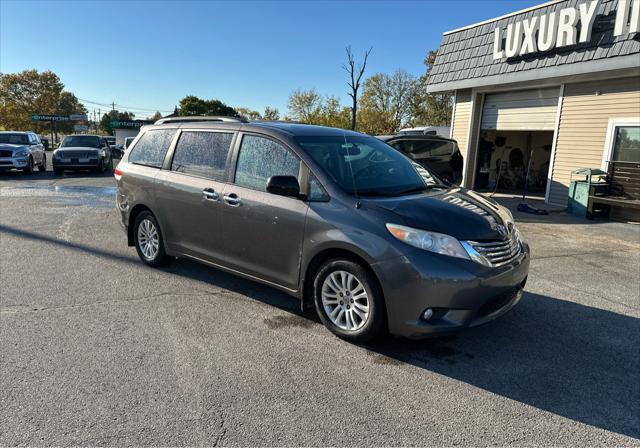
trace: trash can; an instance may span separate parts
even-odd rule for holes
[[[572,171],[570,175],[569,195],[568,202],[568,212],[576,216],[586,217],[589,198],[590,189],[592,185],[606,185],[604,178],[607,173],[599,169],[587,168],[583,168]]]

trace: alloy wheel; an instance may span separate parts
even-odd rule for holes
[[[354,275],[346,271],[340,270],[333,272],[327,276],[323,283],[321,293],[321,298],[325,313],[332,323],[342,330],[351,331],[355,331],[363,327],[366,323],[369,317],[370,312],[369,299],[366,291],[361,281]]]
[[[148,260],[154,260],[158,253],[160,245],[159,234],[155,225],[150,219],[145,219],[140,222],[137,232],[138,245],[144,257]]]

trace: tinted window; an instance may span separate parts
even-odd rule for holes
[[[28,144],[28,138],[26,134],[8,134],[4,133],[6,134],[0,134],[0,143],[13,144]]]
[[[166,153],[170,145],[175,133],[175,129],[159,129],[157,130],[150,130],[146,132],[141,137],[132,149],[128,160],[130,163],[159,168],[162,166]]]
[[[300,160],[283,146],[269,139],[250,135],[245,135],[243,138],[238,159],[235,178],[235,183],[238,185],[258,190],[266,191],[266,185],[269,178],[275,175],[289,175],[298,177],[300,164]]]
[[[100,139],[95,136],[88,136],[68,136],[64,138],[60,146],[61,147],[83,147],[100,148]]]
[[[453,154],[454,146],[453,142],[442,140],[405,140],[392,145],[409,155],[415,159],[421,159],[431,157],[447,156]]]
[[[640,162],[640,127],[636,126],[622,126],[616,128],[613,160],[617,161]]]
[[[226,161],[233,135],[232,133],[207,132],[186,131],[181,133],[178,143],[177,143],[172,163],[172,170],[178,172],[209,178],[221,178],[224,174]]]

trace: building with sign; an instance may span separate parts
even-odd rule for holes
[[[135,137],[139,132],[141,127],[147,124],[152,124],[152,121],[140,120],[115,120],[110,122],[112,128],[116,139],[116,144],[123,146],[126,137]]]
[[[456,92],[451,131],[465,157],[464,186],[480,189],[522,190],[529,159],[532,163],[528,187],[543,195],[548,203],[566,206],[570,173],[579,168],[606,168],[609,160],[640,161],[640,0],[557,0],[445,33],[430,75],[427,90],[431,92]]]

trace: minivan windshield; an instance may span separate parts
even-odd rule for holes
[[[85,147],[100,148],[100,138],[93,136],[66,136],[63,140],[60,147]]]
[[[393,148],[376,138],[364,136],[343,135],[345,136],[299,136],[294,139],[312,159],[347,193],[365,196],[394,196],[419,192],[433,188],[445,188],[445,185],[428,171],[410,160]]]

